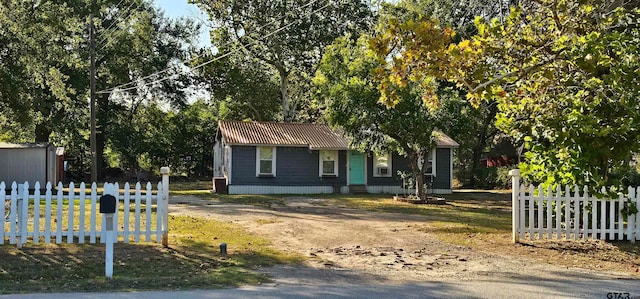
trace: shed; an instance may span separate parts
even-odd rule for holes
[[[10,184],[14,181],[18,183],[28,182],[32,186],[37,182],[44,186],[48,182],[56,184],[63,179],[63,173],[62,164],[64,153],[64,148],[55,146],[49,143],[0,143],[0,181]]]

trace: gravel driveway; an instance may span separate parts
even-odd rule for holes
[[[425,216],[417,215],[378,213],[332,205],[325,205],[322,199],[300,198],[288,198],[285,205],[274,205],[269,208],[212,202],[194,197],[174,196],[171,200],[169,212],[175,215],[185,215],[208,218],[237,224],[252,232],[267,238],[280,250],[298,253],[309,257],[305,264],[297,267],[275,267],[263,270],[285,283],[330,283],[399,283],[433,281],[490,280],[526,279],[531,280],[551,280],[572,277],[576,279],[611,279],[630,278],[626,274],[559,267],[540,261],[534,261],[518,256],[483,253],[467,247],[450,245],[419,229],[429,223]]]

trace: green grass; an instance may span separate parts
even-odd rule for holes
[[[271,281],[268,276],[253,271],[258,267],[284,263],[299,263],[303,257],[283,253],[272,249],[268,240],[251,234],[232,224],[190,217],[171,217],[170,222],[169,248],[154,244],[115,244],[114,269],[114,280],[106,280],[104,276],[104,244],[25,245],[21,250],[12,245],[0,246],[0,294],[33,292],[108,291],[187,289],[202,288],[218,288]],[[227,244],[228,256],[220,255],[219,246],[222,242]]]
[[[196,181],[176,182],[172,182],[171,180],[169,184],[170,188],[170,195],[202,195],[211,194],[212,188],[212,181]]]
[[[511,230],[511,213],[493,208],[487,208],[476,203],[469,202],[463,199],[449,199],[447,204],[439,205],[413,204],[395,201],[389,195],[363,196],[351,196],[347,195],[345,196],[333,199],[333,202],[351,207],[375,212],[392,213],[423,215],[428,217],[429,223],[435,226],[449,226],[454,225],[458,231],[462,226],[470,232],[506,232]]]

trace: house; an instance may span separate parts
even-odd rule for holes
[[[502,138],[501,140],[491,145],[491,149],[487,152],[482,153],[480,161],[480,166],[487,168],[494,167],[503,167],[515,165],[518,165],[524,156],[524,146],[516,147],[511,139],[507,138]]]
[[[219,191],[226,189],[230,194],[298,194],[347,193],[360,190],[372,193],[405,193],[402,178],[398,175],[398,171],[410,172],[409,160],[395,153],[388,153],[384,155],[365,153],[350,149],[348,140],[339,132],[323,124],[220,121],[218,128],[214,150],[214,179]],[[429,191],[440,194],[451,193],[452,181],[453,149],[459,147],[456,142],[441,132],[437,141],[437,147],[427,158],[428,162],[425,174],[430,185]]]
[[[22,143],[18,144],[10,143],[0,143],[0,182],[3,181],[9,185],[13,182],[21,183],[28,182],[33,187],[34,182],[39,182],[44,187],[47,182],[56,184],[63,179],[64,173],[62,165],[63,162],[64,148],[55,146],[49,143]]]

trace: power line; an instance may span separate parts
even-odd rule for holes
[[[110,10],[106,17],[103,19],[108,19],[114,17],[114,11],[118,11],[119,14],[121,12],[120,5],[126,0],[120,0],[114,7],[114,8]],[[113,24],[113,23],[109,26],[110,29]],[[117,20],[117,19],[118,18],[114,19]]]
[[[115,6],[115,7],[119,7],[125,0],[120,0]]]
[[[119,19],[128,19],[134,12],[138,10],[143,3],[144,1],[140,0],[138,4],[135,9],[131,10],[130,8],[135,4],[135,1],[130,4],[125,10],[120,12],[108,28],[104,30],[104,37],[100,40],[99,44],[103,44],[106,40],[110,38],[110,35],[114,33],[114,32],[118,29],[114,27],[110,33],[109,31],[113,25],[119,23]],[[103,45],[100,49],[101,50],[105,48],[106,46],[110,44],[111,40],[109,42]],[[123,15],[122,12],[126,12]]]
[[[126,8],[123,10],[118,9],[117,17],[113,20],[109,26],[105,29],[102,31],[107,31],[113,27],[117,22],[118,24],[118,20],[123,11],[127,11],[128,10],[135,4],[135,1],[132,1],[130,5]],[[116,8],[119,8],[117,5]],[[119,2],[122,3],[122,2],[123,1]]]
[[[105,91],[112,91],[117,88],[121,88],[127,86],[132,85],[142,80],[148,79],[155,76],[165,73],[171,70],[171,67],[160,71],[141,78],[135,81],[131,81],[127,83],[108,89],[100,91],[99,93],[105,93]],[[284,17],[274,20],[270,22],[255,29],[256,31],[273,24],[284,19]],[[319,1],[320,0],[314,0],[296,9],[301,10]],[[195,56],[186,62],[191,62],[199,58],[200,58],[200,54]],[[230,41],[220,47],[224,47],[234,43],[234,41]],[[220,58],[228,56],[231,52]],[[323,8],[329,5],[327,3]],[[183,60],[182,64],[183,63],[187,64]],[[257,40],[261,40],[264,36],[263,37]],[[319,11],[319,10],[311,13]]]
[[[129,86],[137,83],[141,81],[167,72],[175,68],[174,67],[170,67],[163,70],[146,76],[136,80],[97,92],[100,94],[110,93],[118,89],[121,91],[126,91],[138,88],[139,86],[135,86],[124,88],[123,87]],[[259,41],[271,36],[287,28],[301,20],[300,18],[298,20],[283,26],[269,33],[246,45],[241,45],[244,47],[252,47]],[[192,69],[197,69],[205,66],[228,56],[241,50],[237,48],[220,56],[215,57],[208,61],[191,68]],[[159,83],[165,81],[174,77],[179,74],[174,74],[169,76],[143,84],[143,86]],[[286,17],[282,17],[282,18],[274,20],[255,29],[259,30],[276,22],[281,21]],[[324,9],[330,5],[329,0],[327,4],[318,9],[311,12],[305,15],[310,15],[318,12]],[[319,1],[320,0],[314,0],[296,9],[298,10],[303,9]],[[191,62],[200,57],[200,55],[197,55],[186,62]],[[224,47],[234,43],[233,40],[221,46]],[[241,38],[248,35],[244,34]],[[187,64],[183,60],[182,63]]]

